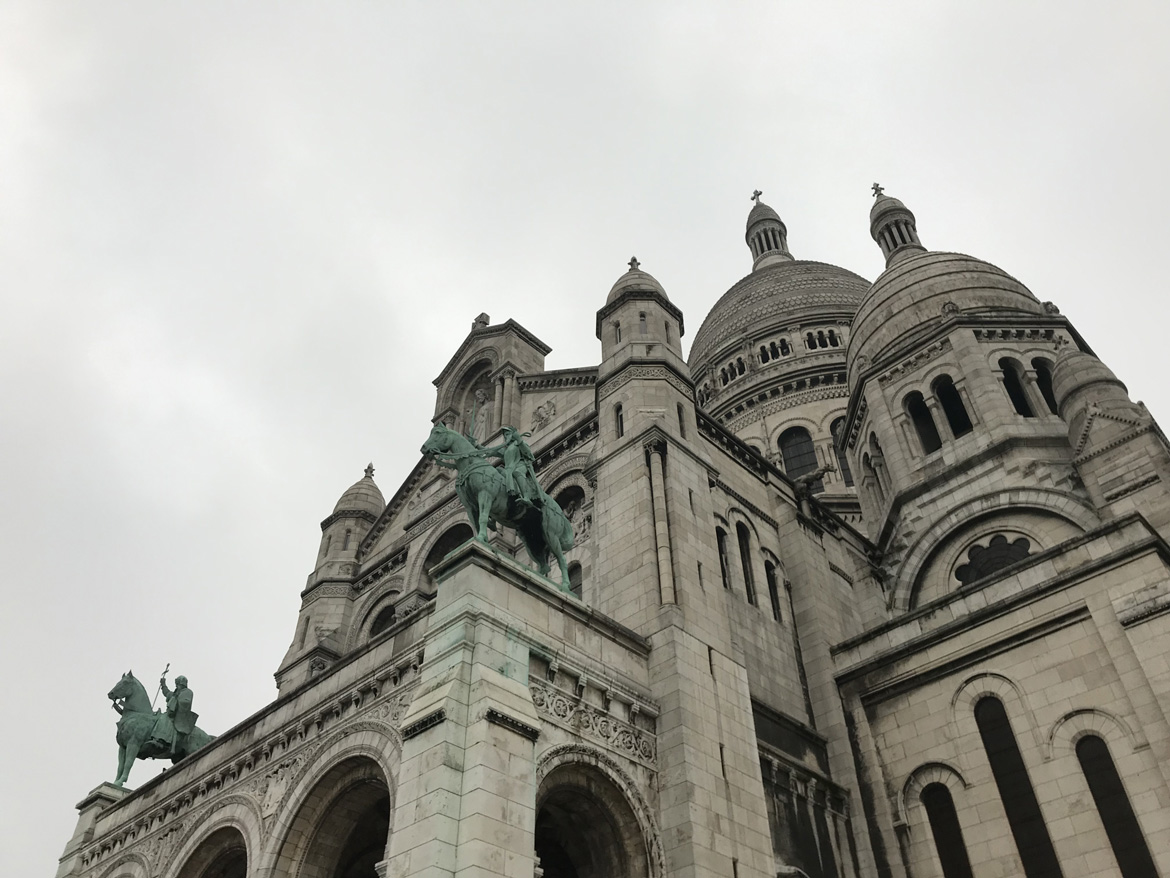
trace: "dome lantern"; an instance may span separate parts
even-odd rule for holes
[[[883,194],[883,188],[875,182],[872,187],[875,201],[870,213],[870,223],[871,235],[881,248],[886,260],[887,268],[907,257],[926,250],[918,238],[914,214],[899,200]]]
[[[745,239],[753,256],[753,271],[778,262],[792,261],[793,258],[787,247],[786,226],[775,211],[760,200],[761,190],[756,189],[751,196],[754,205],[749,214],[746,225]]]

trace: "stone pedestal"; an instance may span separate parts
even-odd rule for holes
[[[419,689],[401,727],[404,743],[387,868],[387,878],[477,878],[491,876],[531,878],[534,869],[535,779],[534,748],[540,723],[528,689],[528,646],[510,633],[522,624],[523,600],[513,601],[518,574],[529,588],[553,588],[509,559],[501,558],[482,545],[472,541],[451,554],[436,570],[441,582],[425,645],[425,659]],[[500,566],[508,568],[510,577],[498,576]]]
[[[77,854],[81,847],[92,839],[96,822],[102,811],[124,798],[130,791],[108,782],[104,782],[93,790],[76,806],[79,812],[79,818],[73,835],[66,845],[56,874],[57,878],[64,878],[75,873],[77,865]]]

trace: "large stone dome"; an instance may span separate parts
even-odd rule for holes
[[[963,254],[931,251],[910,255],[886,270],[875,282],[860,304],[853,322],[847,360],[851,383],[859,370],[882,360],[918,339],[949,317],[965,313],[983,316],[1002,314],[1042,315],[1046,313],[1042,304],[1022,283],[993,264]]]
[[[790,325],[822,315],[833,317],[843,313],[850,315],[856,310],[869,286],[869,282],[844,268],[813,261],[793,260],[762,267],[740,280],[723,295],[711,310],[696,334],[688,360],[692,372],[709,363],[727,343],[775,324]]]

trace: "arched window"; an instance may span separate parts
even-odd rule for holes
[[[647,332],[647,321],[645,312],[639,312],[639,333],[644,336]]]
[[[775,621],[781,622],[782,618],[779,591],[779,587],[776,575],[776,566],[770,561],[765,561],[765,572],[772,612]]]
[[[622,341],[621,326],[620,321],[615,321],[613,325],[614,331],[614,335],[615,343],[619,343]]]
[[[621,438],[624,434],[624,419],[622,406],[619,402],[614,408],[616,437]]]
[[[936,849],[942,868],[944,878],[973,878],[972,872],[953,799],[948,788],[943,783],[935,782],[926,785],[922,790],[920,798],[926,811]]]
[[[782,457],[785,472],[791,480],[813,472],[819,467],[810,432],[802,427],[792,427],[782,433],[778,442]],[[823,490],[823,482],[819,480],[813,488],[814,493]]]
[[[727,532],[721,527],[716,529],[717,544],[722,582],[724,589],[730,590],[730,586],[727,551]]]
[[[722,385],[726,386],[729,382],[729,378],[725,369],[721,369],[720,373]]]
[[[344,551],[349,549],[352,535],[352,529],[346,529],[344,534],[344,538],[342,550]]]
[[[983,696],[974,707],[975,718],[1024,871],[1025,878],[1063,878],[1053,846],[1013,731],[1002,702],[993,696]]]
[[[1032,366],[1036,374],[1037,384],[1046,403],[1052,414],[1059,414],[1056,400],[1053,392],[1052,373],[1052,365],[1050,361],[1042,358],[1032,359]]]
[[[1035,417],[1029,402],[1022,381],[1020,366],[1016,361],[1009,358],[999,359],[999,366],[1003,373],[1003,382],[1007,393],[1017,414],[1027,418]]]
[[[1105,741],[1096,735],[1086,735],[1077,742],[1075,750],[1123,878],[1157,878],[1157,874],[1148,846]]]
[[[736,522],[736,529],[738,545],[743,572],[745,589],[748,601],[752,606],[757,604],[753,572],[749,530],[746,525],[741,522]]]
[[[767,363],[769,360],[769,352],[767,347],[762,345],[759,349],[759,355],[761,363]]]
[[[680,433],[680,437],[684,439],[686,438],[686,427],[684,411],[684,407],[682,403],[677,403],[676,408]]]
[[[783,338],[779,340],[779,349],[782,356],[788,356],[791,352],[791,348],[787,340]]]
[[[819,348],[826,348],[828,345],[825,335],[824,331],[817,331],[817,342]]]
[[[370,628],[370,637],[373,638],[393,625],[396,620],[395,607],[391,604],[380,610],[374,620]]]
[[[583,576],[581,563],[574,562],[568,565],[569,583],[571,593],[580,599],[582,596],[582,586]]]
[[[841,417],[833,421],[830,430],[833,439],[835,452],[838,464],[838,470],[846,486],[854,486],[854,481],[844,447],[844,427],[845,419]]]
[[[769,348],[772,359],[778,359],[781,354],[776,342],[771,342]]]
[[[743,375],[745,372],[745,366],[742,358],[737,358],[735,365],[736,371],[738,375]]]
[[[811,331],[806,334],[806,347],[810,350],[815,349],[816,345],[816,340],[814,335]]]
[[[970,432],[973,428],[972,423],[967,413],[961,396],[949,375],[941,375],[932,384],[932,389],[947,420],[952,435],[957,438]]]
[[[828,330],[828,339],[830,346],[837,347],[839,346],[839,340],[837,335],[834,330]]]
[[[919,439],[922,449],[925,454],[933,453],[941,448],[941,439],[931,414],[921,393],[914,391],[906,396],[904,403],[905,410],[913,424]]]

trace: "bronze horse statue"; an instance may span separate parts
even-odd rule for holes
[[[420,451],[440,465],[456,469],[456,493],[476,530],[475,538],[486,543],[488,527],[494,530],[497,523],[515,528],[541,575],[547,576],[550,569],[549,553],[555,557],[561,574],[560,588],[569,592],[569,580],[565,552],[573,547],[573,531],[569,520],[555,500],[536,486],[539,495],[535,503],[528,502],[515,491],[509,492],[506,474],[487,458],[497,450],[484,448],[439,422],[434,427]]]
[[[115,785],[123,786],[136,759],[169,758],[175,763],[213,740],[213,736],[196,727],[184,738],[182,745],[172,754],[170,745],[155,735],[157,724],[171,722],[164,712],[153,709],[144,685],[128,671],[107,695],[120,715],[117,725],[116,739],[119,746],[118,769]]]

